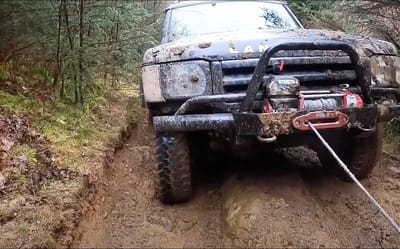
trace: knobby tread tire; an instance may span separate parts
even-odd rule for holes
[[[160,133],[156,135],[156,144],[157,164],[156,173],[158,178],[157,191],[158,197],[162,202],[171,204],[181,202],[187,201],[190,197],[192,193],[192,182],[190,162],[189,149],[187,140],[184,134],[176,133]]]
[[[334,146],[334,150],[338,153],[338,155],[344,162],[357,179],[364,179],[370,174],[379,161],[381,155],[383,139],[383,126],[379,124],[374,132],[360,136],[352,136],[346,141],[342,142],[341,146]],[[351,181],[351,179],[338,164],[334,158],[329,154],[327,150],[319,151],[319,156],[323,167],[327,168],[334,173],[341,179],[345,181]]]
[[[380,158],[382,150],[383,136],[383,125],[377,125],[376,131],[367,136],[363,137],[358,137],[354,139],[353,152],[350,161],[349,167],[353,174],[359,179],[364,179],[370,174],[377,164]],[[342,176],[341,178],[347,181],[352,180],[342,172]]]

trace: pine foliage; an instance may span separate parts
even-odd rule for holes
[[[47,72],[49,81],[54,87],[60,97],[70,99],[76,103],[83,103],[87,95],[98,87],[95,83],[100,79],[115,85],[122,81],[131,81],[137,74],[143,52],[156,43],[159,38],[161,22],[160,6],[163,2],[151,1],[119,1],[97,0],[44,0],[38,1],[21,0],[17,1],[0,1],[0,29],[3,33],[0,37],[0,64],[16,69],[22,66],[32,69],[39,68]]]

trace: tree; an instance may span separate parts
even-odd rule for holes
[[[389,41],[396,45],[400,50],[400,0],[362,0],[364,1],[357,0],[359,1],[347,2],[343,2],[343,6],[347,9],[349,13],[357,18],[357,25],[362,31],[366,33],[373,34],[378,37]]]
[[[61,98],[70,99],[75,103],[84,103],[85,97],[98,89],[100,77],[110,82],[116,87],[121,80],[126,81],[132,79],[132,74],[137,73],[144,50],[154,44],[160,32],[160,8],[161,2],[150,1],[66,0],[54,1],[50,0],[34,1],[22,0],[20,1],[0,1],[0,27],[6,36],[0,36],[0,63],[9,64],[16,69],[23,65],[32,70],[36,68],[46,71],[51,75],[51,84],[59,94]]]
[[[289,4],[296,14],[303,22],[306,27],[317,27],[317,26],[331,29],[340,30],[343,28],[335,23],[335,9],[334,7],[337,2],[338,1],[332,0],[319,1],[313,0],[290,0]]]

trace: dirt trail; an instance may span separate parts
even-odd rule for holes
[[[163,205],[154,198],[151,170],[154,162],[152,151],[152,136],[145,123],[141,123],[134,131],[126,146],[115,155],[115,161],[107,170],[107,177],[104,181],[104,185],[79,228],[73,247],[315,247],[400,247],[400,239],[367,201],[355,185],[343,182],[324,174],[310,179],[299,172],[299,168],[275,155],[266,168],[264,158],[259,158],[252,161],[229,163],[225,165],[209,165],[199,173],[200,178],[195,197],[189,203],[171,206]],[[399,168],[398,163],[383,160],[380,166],[364,184],[396,220],[400,222],[400,173],[395,170]]]

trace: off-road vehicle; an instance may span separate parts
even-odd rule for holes
[[[337,169],[336,161],[327,154],[310,130],[308,122],[313,123],[345,162],[356,177],[362,179],[372,171],[380,155],[382,142],[382,126],[378,124],[400,113],[400,59],[396,47],[391,43],[366,37],[352,36],[333,31],[305,29],[284,1],[182,1],[166,8],[161,45],[147,50],[144,55],[142,73],[141,91],[143,103],[148,109],[156,139],[158,190],[161,201],[173,203],[187,200],[192,193],[191,156],[197,151],[207,156],[208,151],[201,149],[199,136],[207,140],[214,149],[222,148],[231,150],[235,153],[240,152],[245,148],[258,149],[299,146],[308,146],[317,152],[324,167]],[[197,140],[190,142],[193,134],[197,134]]]

